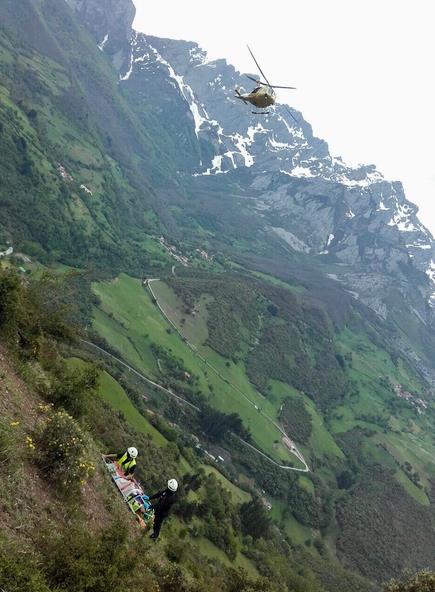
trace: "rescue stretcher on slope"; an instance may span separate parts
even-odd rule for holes
[[[108,460],[102,455],[103,462],[114,483],[121,494],[130,511],[133,513],[141,528],[148,529],[152,527],[154,520],[154,511],[148,501],[148,497],[144,492],[139,482],[135,479],[130,480],[126,478],[124,472],[120,466],[116,461]]]

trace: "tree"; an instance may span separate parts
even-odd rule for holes
[[[86,364],[84,368],[70,369],[65,362],[59,361],[52,370],[53,378],[47,395],[51,402],[58,407],[62,407],[75,417],[81,417],[86,411],[91,397],[94,396],[98,383],[99,372],[97,367],[92,364]]]
[[[270,519],[266,512],[265,506],[260,498],[254,498],[252,501],[244,503],[240,508],[240,512],[242,531],[245,534],[249,534],[254,538],[267,537],[270,526]]]
[[[233,432],[244,439],[249,438],[249,433],[244,427],[240,416],[236,413],[226,414],[205,405],[202,410],[200,416],[200,425],[205,434],[211,439],[217,441],[222,441],[222,440],[228,432]]]

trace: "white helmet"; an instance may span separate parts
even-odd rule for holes
[[[173,492],[177,491],[178,487],[178,483],[176,479],[170,479],[167,485],[169,490],[173,491]]]
[[[128,453],[131,458],[136,458],[138,454],[138,450],[134,447],[129,447],[127,450]]]

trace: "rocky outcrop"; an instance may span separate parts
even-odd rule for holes
[[[115,67],[118,70],[122,69],[128,60],[130,39],[132,34],[132,26],[135,15],[135,7],[132,0],[65,0],[77,14],[80,19],[93,36],[99,48],[110,56]]]

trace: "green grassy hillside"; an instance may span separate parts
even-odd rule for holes
[[[136,269],[161,265],[168,258],[158,249],[149,249],[147,232],[158,232],[160,224],[154,210],[154,189],[171,171],[171,163],[153,139],[153,127],[145,131],[118,91],[116,75],[66,4],[55,0],[14,2],[6,0],[0,5],[0,146],[1,150],[0,173],[2,178],[0,220],[0,245],[8,241],[31,256],[47,261],[60,261],[77,266],[97,261],[100,269],[112,269],[121,265]]]
[[[158,367],[158,354],[153,350],[153,346],[157,345],[170,356],[181,361],[182,366],[194,379],[193,384],[187,383],[182,384],[183,388],[190,387],[191,394],[200,397],[222,411],[239,413],[254,439],[265,451],[278,461],[292,462],[293,459],[280,444],[281,434],[272,422],[259,413],[259,409],[275,420],[278,404],[270,405],[266,399],[252,387],[242,369],[233,364],[229,369],[224,358],[209,348],[198,351],[222,374],[224,380],[203,363],[196,353],[189,348],[162,315],[153,301],[149,291],[138,281],[121,274],[117,279],[110,282],[96,284],[93,289],[101,301],[101,306],[94,313],[94,329],[131,364],[150,378],[163,383],[169,378],[169,374],[163,369],[163,374]],[[242,393],[230,385],[228,381],[235,385]]]
[[[94,327],[110,346],[138,369],[158,382],[163,382],[197,403],[205,401],[223,412],[238,412],[259,448],[276,460],[286,460],[272,424],[247,401],[246,396],[275,422],[283,422],[305,456],[312,471],[305,479],[287,475],[244,447],[222,444],[230,453],[228,469],[235,474],[241,471],[253,476],[272,503],[273,514],[294,543],[306,545],[316,554],[324,547],[369,576],[359,557],[361,545],[368,546],[368,557],[380,554],[381,545],[388,545],[376,569],[382,578],[394,573],[397,560],[412,565],[430,560],[429,554],[406,553],[391,546],[391,537],[402,536],[392,506],[382,518],[383,538],[368,529],[363,540],[356,536],[358,511],[353,499],[373,500],[362,505],[365,512],[371,513],[375,504],[391,491],[397,506],[404,508],[403,528],[417,522],[423,531],[424,520],[431,522],[433,493],[431,479],[434,469],[434,441],[430,427],[434,419],[434,409],[423,379],[381,334],[381,328],[361,317],[361,309],[350,308],[340,327],[335,327],[310,294],[301,295],[283,286],[224,275],[205,279],[192,277],[153,281],[149,287],[124,275],[109,283],[95,284],[94,290],[101,301],[94,313]],[[306,364],[308,378],[295,371],[291,364],[286,372],[273,366],[290,348],[299,354],[299,364]],[[287,323],[297,331],[297,340],[290,345],[269,329]],[[262,370],[261,393],[251,368],[264,360],[269,360]],[[409,401],[397,396],[397,384],[400,392],[413,393]],[[180,368],[191,377],[187,383],[177,374]],[[336,378],[331,382],[331,361],[324,365],[325,359],[333,361]],[[425,401],[426,409],[418,409],[417,398]],[[270,343],[275,353],[268,359]],[[421,541],[427,550],[433,543]],[[281,489],[280,478],[288,485]]]

